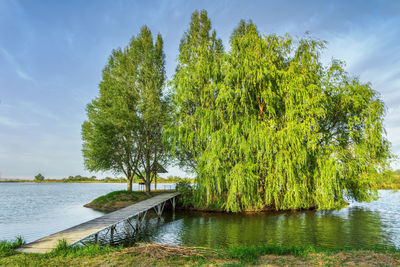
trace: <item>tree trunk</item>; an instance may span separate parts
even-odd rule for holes
[[[155,191],[157,191],[157,173],[154,178],[155,178]]]
[[[132,191],[132,179],[128,179],[127,184],[127,191]]]
[[[150,195],[151,187],[151,172],[147,172],[146,170],[146,179],[145,183],[146,187],[146,192],[149,196]]]
[[[145,191],[147,195],[150,195],[150,188],[151,184],[148,182],[146,182],[145,187],[146,188]]]

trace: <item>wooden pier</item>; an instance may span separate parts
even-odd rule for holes
[[[100,233],[106,232],[111,242],[113,241],[114,233],[118,224],[124,223],[128,223],[134,230],[138,230],[146,215],[147,211],[154,209],[157,215],[161,216],[166,202],[170,201],[174,210],[175,206],[175,200],[179,193],[165,193],[137,203],[116,211],[94,219],[34,241],[23,246],[17,251],[36,253],[45,253],[50,251],[56,247],[59,240],[64,239],[68,244],[73,245],[80,243],[85,244],[84,240],[90,239],[97,243]]]

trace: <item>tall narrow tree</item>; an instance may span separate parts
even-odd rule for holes
[[[102,80],[99,86],[101,94],[87,106],[88,120],[82,124],[83,154],[86,168],[92,171],[111,171],[124,174],[128,181],[128,190],[132,190],[132,181],[135,175],[144,181],[146,187],[146,192],[150,192],[150,184],[156,175],[158,166],[166,163],[165,145],[162,138],[163,127],[167,123],[169,111],[167,99],[163,96],[163,89],[165,78],[165,56],[163,52],[163,42],[160,33],[154,43],[150,30],[145,25],[137,37],[133,37],[127,48],[114,50],[103,72]]]
[[[179,160],[182,167],[186,167],[191,171],[196,173],[197,177],[202,174],[196,170],[199,168],[198,161],[205,147],[208,146],[209,141],[207,135],[211,130],[203,126],[212,126],[206,122],[215,120],[209,116],[213,114],[211,111],[215,105],[217,86],[222,79],[221,72],[221,65],[224,53],[223,48],[222,41],[216,37],[216,32],[212,29],[210,20],[207,15],[207,12],[203,10],[202,12],[195,11],[192,15],[189,29],[185,33],[181,41],[179,49],[178,64],[172,83],[173,115],[173,123],[170,134],[175,154]]]

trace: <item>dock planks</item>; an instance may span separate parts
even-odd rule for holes
[[[42,238],[27,244],[20,248],[18,251],[30,253],[45,253],[50,251],[56,247],[59,240],[64,239],[66,240],[68,244],[73,244],[97,232],[105,229],[121,221],[150,210],[159,205],[179,195],[179,193],[165,193],[137,203],[116,211],[69,228]]]

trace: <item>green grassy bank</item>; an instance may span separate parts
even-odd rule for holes
[[[383,175],[382,176],[378,177],[376,189],[394,189],[396,190],[400,189],[400,170],[398,170],[394,172],[393,171],[386,173]]]
[[[89,203],[84,205],[86,207],[93,208],[93,209],[105,212],[111,212],[128,206],[147,199],[163,193],[174,192],[170,190],[164,190],[152,191],[149,195],[142,191],[131,191],[122,190],[118,191],[114,191],[107,194],[99,197],[95,199]]]
[[[22,244],[21,240],[0,243],[0,266],[248,266],[252,265],[259,266],[280,266],[295,265],[318,266],[363,266],[367,265],[390,266],[400,266],[400,253],[399,249],[387,247],[363,248],[318,248],[310,246],[306,247],[301,246],[283,247],[272,245],[253,247],[241,247],[216,249],[203,247],[173,247],[154,244],[140,244],[134,247],[102,247],[98,245],[90,245],[86,247],[68,247],[66,243],[61,241],[56,249],[46,254],[29,254],[17,252],[13,249]]]

